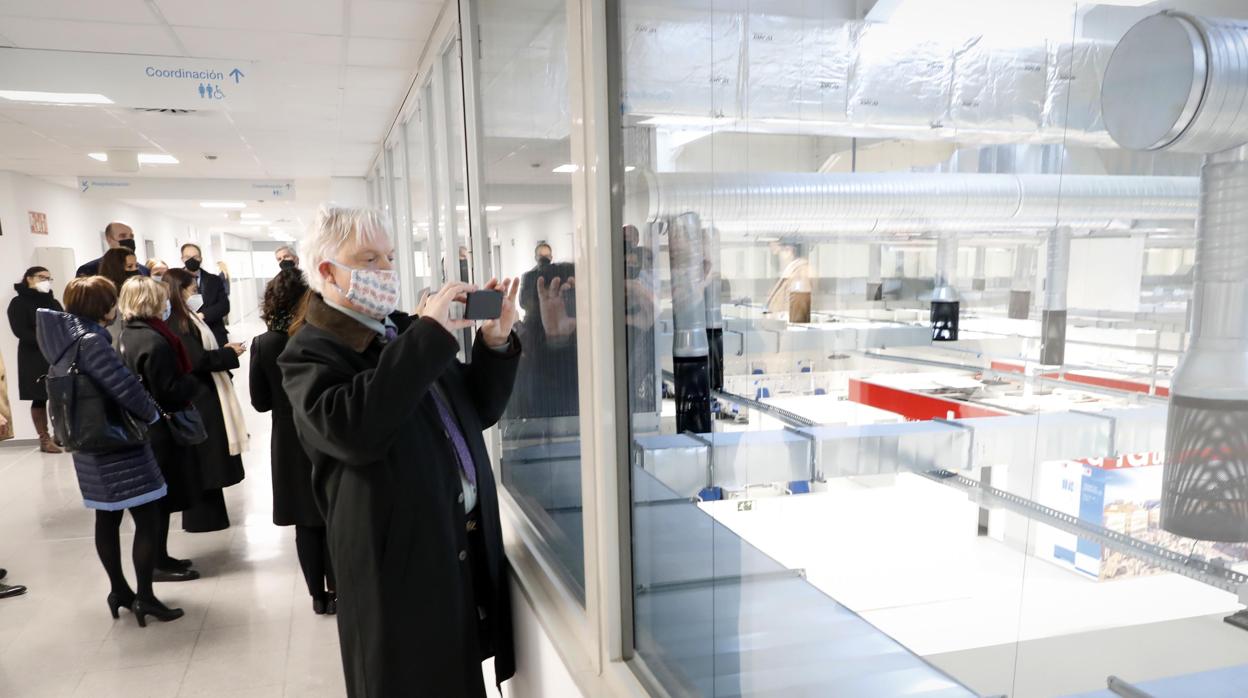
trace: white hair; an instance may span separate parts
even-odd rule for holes
[[[283,252],[288,252],[292,255],[297,256],[297,252],[294,246],[288,245],[283,245],[279,247],[274,251],[275,257],[279,255]]]
[[[335,256],[343,246],[352,241],[359,243],[385,239],[388,243],[392,238],[380,215],[375,210],[359,207],[342,207],[327,203],[320,206],[315,221],[308,235],[301,241],[299,252],[309,287],[318,293],[323,292],[324,280],[318,270],[323,261],[338,261]]]

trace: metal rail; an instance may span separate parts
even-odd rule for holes
[[[949,470],[938,469],[919,473],[929,479],[967,492],[970,497],[982,506],[1001,506],[1069,533],[1094,540],[1101,544],[1132,556],[1143,559],[1166,570],[1238,595],[1242,598],[1248,590],[1248,575],[1237,572],[1221,564],[1193,558],[1081,519],[1014,494],[988,486]]]
[[[712,389],[712,396],[735,404],[765,413],[793,427],[809,427],[818,426],[816,422],[779,407],[761,402],[750,398],[725,391]],[[674,381],[674,373],[663,369],[662,374],[664,380]]]

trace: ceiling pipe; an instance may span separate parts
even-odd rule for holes
[[[930,318],[933,334],[932,341],[957,341],[960,310],[960,296],[956,288],[958,251],[958,237],[950,230],[941,233],[937,240],[936,259],[936,270],[930,310]]]
[[[971,231],[1047,230],[1059,224],[1088,230],[1128,225],[1133,221],[1168,221],[1181,226],[1194,222],[1198,211],[1199,179],[1190,177],[893,173],[658,173],[638,171],[636,185],[628,187],[631,220],[657,221],[694,211],[721,229],[733,228],[815,234],[842,233],[924,233],[944,230]]]
[[[1015,247],[1014,260],[1014,270],[1011,284],[1008,317],[1012,319],[1025,319],[1029,317],[1031,302],[1031,290],[1034,284],[1034,274],[1035,260],[1034,247],[1026,244],[1020,244]]]
[[[712,431],[707,318],[705,300],[705,278],[702,222],[697,213],[687,212],[672,218],[668,226],[673,324],[673,353],[677,414],[677,428],[679,432],[708,433]]]
[[[721,297],[722,286],[720,240],[719,231],[712,226],[706,226],[703,231],[704,279],[704,301],[706,316],[711,388],[723,391],[724,385],[723,354],[723,340],[724,324]]]
[[[1040,365],[1059,366],[1064,364],[1064,353],[1066,334],[1067,306],[1067,293],[1071,254],[1071,232],[1069,228],[1059,227],[1050,231],[1047,243],[1047,254],[1044,296],[1044,306],[1042,311]]]
[[[1125,148],[1199,153],[1207,156],[1202,170],[1190,343],[1172,378],[1160,523],[1166,531],[1201,540],[1248,542],[1248,145],[1248,23],[1166,12],[1146,18],[1132,27],[1117,45],[1107,70],[1102,99],[1107,127],[1113,139]]]

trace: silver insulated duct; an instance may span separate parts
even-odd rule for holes
[[[704,266],[703,272],[704,294],[709,350],[711,387],[717,390],[723,390],[724,383],[723,364],[723,333],[724,325],[721,299],[722,281],[719,231],[712,226],[704,228],[703,244]]]
[[[691,211],[714,215],[714,225],[720,229],[807,233],[907,233],[1028,230],[1049,230],[1056,224],[1091,230],[1126,226],[1124,222],[1140,220],[1190,222],[1197,216],[1199,183],[1192,177],[889,173],[663,173],[639,172],[637,185],[629,187],[632,220],[663,220]]]
[[[1015,248],[1013,277],[1011,285],[1008,317],[1012,319],[1028,319],[1031,301],[1031,291],[1034,281],[1034,250],[1030,245],[1020,244]]]
[[[960,297],[956,288],[956,276],[958,256],[958,237],[951,231],[944,231],[938,236],[936,254],[936,272],[931,300],[930,318],[933,334],[932,341],[956,341],[958,337],[958,322],[960,311]]]
[[[1043,365],[1055,366],[1064,364],[1064,356],[1067,316],[1067,293],[1070,265],[1071,243],[1071,231],[1067,228],[1056,228],[1050,231],[1047,242],[1047,259],[1042,316],[1040,362]]]
[[[705,295],[706,272],[704,266],[703,231],[700,217],[696,213],[686,212],[673,218],[668,226],[673,322],[673,353],[677,410],[677,427],[679,432],[709,433],[711,429],[709,357]]]
[[[1130,29],[1116,48],[1108,68],[1103,93],[1106,124],[1112,137],[1125,148],[1203,153],[1207,156],[1202,171],[1190,344],[1173,377],[1166,440],[1166,461],[1161,507],[1161,527],[1173,533],[1202,540],[1248,541],[1248,146],[1248,27],[1248,23],[1168,12],[1146,18]]]

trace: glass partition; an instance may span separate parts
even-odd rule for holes
[[[1184,396],[1189,311],[1209,327],[1229,315],[1199,308],[1202,259],[1195,241],[1204,155],[1240,144],[1199,115],[1199,91],[1234,73],[1212,49],[1200,73],[1202,45],[1238,44],[1244,27],[1170,17],[1131,29],[1159,10],[1141,3],[1026,0],[900,0],[896,2],[743,2],[618,0],[618,61],[623,226],[610,232],[622,267],[632,478],[633,637],[637,655],[674,695],[935,695],[1068,696],[1106,690],[1112,676],[1130,686],[1248,665],[1248,634],[1222,621],[1239,610],[1248,550],[1248,481],[1236,443],[1241,408],[1208,396],[1248,398],[1230,370],[1168,409],[1167,396]],[[1110,59],[1130,30],[1148,51]],[[1237,191],[1240,162],[1224,152],[1226,192]],[[1246,275],[1219,256],[1218,283],[1238,284]],[[1242,311],[1223,285],[1201,293]],[[1221,3],[1217,11],[1248,17],[1248,9]],[[1198,13],[1210,2],[1166,3]],[[1205,228],[1238,219],[1226,210]]]
[[[579,429],[575,250],[571,196],[566,6],[564,0],[538,0],[518,4],[504,0],[482,0],[476,4],[480,35],[479,84],[484,162],[484,215],[498,275],[521,279],[519,336],[524,349],[510,405],[499,429],[502,482],[537,530],[568,586],[584,601],[584,556]]]

